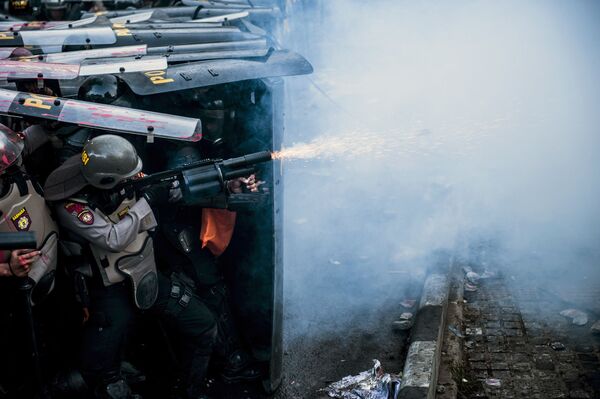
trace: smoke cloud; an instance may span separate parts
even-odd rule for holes
[[[469,257],[475,245],[489,246],[489,262],[502,266],[537,267],[541,277],[584,272],[600,259],[600,168],[597,153],[600,148],[600,46],[600,4],[593,1],[455,1],[451,2],[327,0],[322,2],[290,1],[291,13],[284,43],[306,56],[315,65],[314,75],[289,80],[286,113],[285,160],[285,293],[287,337],[333,333],[368,323],[370,312],[381,303],[408,295],[421,274],[440,251]]]

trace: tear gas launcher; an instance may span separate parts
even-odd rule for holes
[[[128,189],[133,188],[137,193],[150,186],[163,185],[172,188],[180,188],[183,202],[188,205],[199,205],[216,208],[243,208],[260,203],[265,195],[257,193],[230,194],[225,197],[223,194],[227,194],[227,181],[241,177],[246,177],[255,172],[255,165],[272,160],[272,153],[268,151],[263,151],[225,160],[215,159],[204,160],[187,164],[177,168],[160,172],[137,179],[127,181],[117,185],[116,190]]]

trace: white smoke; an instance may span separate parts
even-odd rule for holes
[[[328,0],[322,3],[293,1],[287,43],[307,56],[315,67],[314,75],[289,82],[285,146],[304,155],[283,162],[286,173],[285,289],[289,326],[298,334],[330,328],[344,328],[373,303],[372,299],[424,269],[437,251],[459,252],[475,242],[492,242],[501,249],[497,261],[522,258],[535,254],[543,268],[561,269],[575,253],[585,253],[597,260],[600,240],[600,163],[596,154],[600,149],[600,46],[600,4],[592,1],[565,2],[551,1],[457,1],[449,2]],[[306,157],[306,150],[315,150],[315,157]]]

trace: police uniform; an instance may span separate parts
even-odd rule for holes
[[[235,213],[220,209],[204,209],[199,206],[167,205],[159,208],[158,214],[160,219],[155,246],[159,270],[166,274],[187,276],[192,282],[188,284],[208,312],[200,312],[206,324],[213,322],[217,327],[217,335],[211,350],[224,365],[222,375],[226,381],[254,380],[261,377],[260,371],[253,367],[250,356],[243,350],[227,300],[227,290],[222,271],[219,268],[217,258],[227,247],[231,238],[235,221]],[[175,168],[199,160],[200,155],[196,148],[188,146],[179,149],[167,159],[167,168]]]
[[[204,386],[204,375],[216,333],[216,324],[210,312],[182,279],[156,273],[152,238],[147,232],[158,226],[148,200],[154,198],[146,192],[139,200],[134,193],[125,194],[110,192],[116,183],[141,171],[141,160],[137,166],[132,160],[127,166],[114,166],[126,152],[114,148],[116,143],[126,144],[127,153],[136,153],[132,145],[120,136],[107,135],[94,138],[85,146],[81,156],[73,157],[49,176],[45,187],[47,199],[55,201],[57,217],[61,227],[72,236],[65,239],[83,242],[94,266],[90,286],[90,320],[86,323],[82,351],[82,371],[88,382],[108,392],[114,384],[123,382],[119,372],[122,351],[135,308],[148,309],[155,303],[153,310],[181,335],[183,346],[183,377],[189,398],[200,397]],[[117,158],[98,167],[107,154]],[[100,143],[105,146],[92,152],[90,148]],[[86,172],[92,166],[94,171]],[[129,397],[113,395],[108,397]]]
[[[20,232],[31,231],[35,232],[37,248],[41,253],[39,259],[32,264],[28,276],[34,283],[34,288],[32,294],[32,303],[38,302],[51,291],[54,285],[54,276],[57,264],[58,240],[58,228],[52,217],[43,197],[42,189],[19,165],[22,161],[21,157],[26,157],[47,142],[44,132],[37,129],[26,129],[21,137],[17,136],[4,126],[0,125],[3,137],[7,135],[15,135],[14,140],[20,143],[20,152],[11,163],[12,168],[6,169],[1,177],[0,202],[0,232]],[[10,258],[10,251],[0,251],[0,262],[7,262]],[[8,143],[3,143],[4,162],[8,161],[6,152]]]
[[[46,142],[46,136],[41,131],[29,129],[19,135],[0,124],[1,162],[0,160],[0,232],[35,232],[36,247],[40,252],[39,258],[31,264],[27,278],[34,288],[24,296],[20,296],[16,288],[16,278],[0,278],[0,352],[4,355],[0,364],[0,384],[10,395],[18,391],[25,395],[32,394],[31,373],[24,375],[18,371],[24,367],[32,369],[31,358],[32,349],[26,337],[34,337],[33,331],[26,331],[32,325],[30,304],[39,304],[54,287],[54,280],[57,263],[58,229],[43,198],[41,188],[25,171],[21,161]],[[10,262],[11,251],[0,251],[0,262],[6,263]]]
[[[120,181],[136,174],[141,170],[142,165],[133,148],[126,140],[117,136],[107,135],[96,138],[88,143],[81,154],[70,158],[60,167],[51,173],[46,182],[46,199],[54,202],[57,219],[63,231],[63,247],[68,248],[71,253],[80,253],[89,263],[80,265],[79,272],[91,277],[89,287],[89,319],[84,328],[81,353],[82,373],[91,386],[99,387],[104,397],[129,397],[128,388],[119,387],[124,383],[120,373],[122,354],[130,324],[136,308],[149,309],[156,299],[158,286],[152,239],[147,232],[156,227],[156,219],[146,199],[138,199],[134,194],[105,196]]]

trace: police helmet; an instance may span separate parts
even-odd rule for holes
[[[50,11],[62,11],[67,9],[67,3],[62,0],[43,0],[42,3],[45,8]]]
[[[23,150],[24,146],[24,142],[20,136],[4,125],[0,124],[0,173],[4,172],[9,167],[17,161]]]
[[[142,162],[133,146],[129,141],[122,137],[114,135],[102,135],[92,139],[85,145],[81,155],[81,169],[83,176],[89,185],[102,189],[110,189],[114,187],[121,181],[134,176],[142,170]]]
[[[113,75],[98,75],[87,78],[80,87],[78,93],[78,99],[80,100],[98,103],[109,104],[115,104],[127,91],[127,86],[122,80]]]

